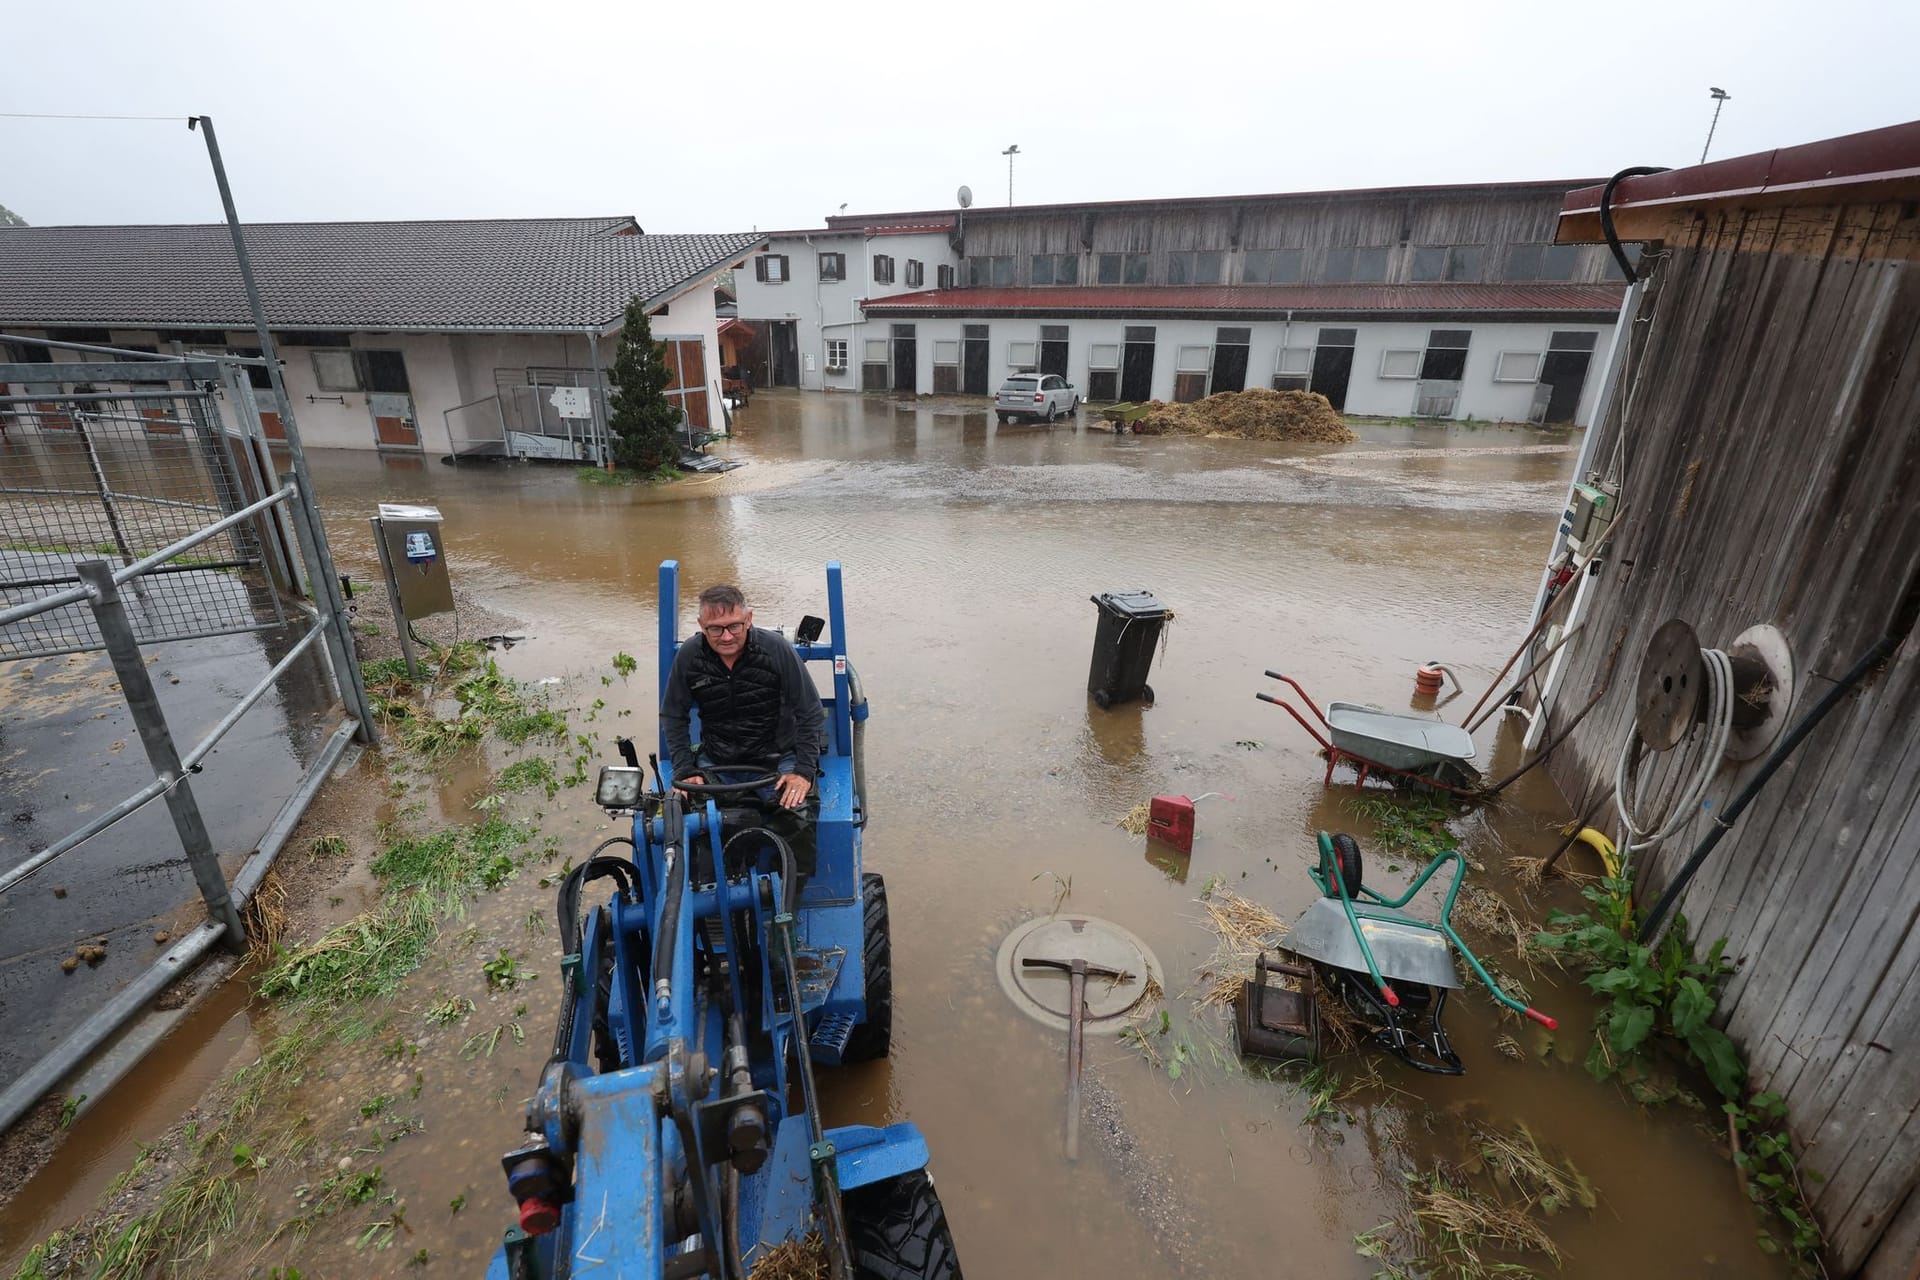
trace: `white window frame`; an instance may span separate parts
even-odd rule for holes
[[[1107,344],[1097,343],[1089,346],[1089,371],[1110,371],[1120,369],[1120,344],[1116,343]]]
[[[310,356],[318,390],[322,392],[356,392],[362,390],[358,365],[352,350],[347,348],[316,348],[311,351]],[[331,374],[326,366],[341,358],[345,360],[346,377],[344,381],[335,376],[338,371],[337,364]]]
[[[934,345],[934,364],[939,365],[958,365],[960,361],[960,340],[935,340]]]
[[[1311,376],[1315,347],[1294,348],[1283,347],[1276,350],[1275,375],[1294,376]],[[1290,361],[1288,357],[1296,357],[1297,361]]]
[[[887,339],[869,339],[864,340],[864,362],[869,364],[890,363],[890,345]]]
[[[849,340],[842,338],[830,338],[825,340],[825,366],[827,370],[844,372],[848,368]]]
[[[1176,373],[1206,373],[1211,371],[1212,346],[1208,345],[1188,345],[1177,348],[1176,365]]]
[[[765,279],[758,281],[764,284],[783,284],[787,282],[784,270],[785,256],[777,254],[768,253],[757,256],[765,259],[766,264],[764,268]]]
[[[1499,383],[1533,383],[1538,381],[1544,358],[1542,352],[1502,351],[1497,354],[1492,381]],[[1509,361],[1532,362],[1523,371],[1509,368]]]
[[[1016,369],[1038,369],[1037,341],[1010,341],[1007,346],[1009,365]]]
[[[1424,349],[1387,349],[1382,351],[1378,376],[1382,379],[1391,380],[1418,380],[1424,358]],[[1396,371],[1392,366],[1397,358],[1402,358],[1409,363],[1405,371]]]

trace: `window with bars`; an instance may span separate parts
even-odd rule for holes
[[[1030,262],[1031,284],[1036,286],[1051,285],[1074,285],[1078,283],[1078,255],[1070,253],[1032,255]]]
[[[1168,266],[1167,283],[1172,285],[1220,284],[1223,255],[1220,251],[1179,251],[1168,254]]]
[[[1243,283],[1296,284],[1302,279],[1304,253],[1299,249],[1252,249],[1245,252],[1243,264]]]
[[[821,252],[818,256],[818,264],[819,278],[823,281],[843,281],[846,277],[846,255],[842,252]]]

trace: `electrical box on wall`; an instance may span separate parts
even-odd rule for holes
[[[1616,496],[1600,485],[1575,482],[1569,507],[1564,514],[1561,529],[1572,549],[1578,553],[1589,551],[1609,526],[1617,508]]]
[[[435,507],[384,503],[379,506],[378,523],[384,562],[405,618],[414,620],[453,610],[454,606],[443,540],[441,513]]]

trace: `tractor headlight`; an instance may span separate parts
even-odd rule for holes
[[[638,805],[644,785],[643,771],[637,767],[608,765],[601,768],[596,791],[596,803],[605,809],[630,810]]]

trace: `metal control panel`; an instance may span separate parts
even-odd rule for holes
[[[415,620],[453,610],[454,605],[444,544],[441,512],[432,506],[382,503],[376,521],[383,561],[404,618]]]

